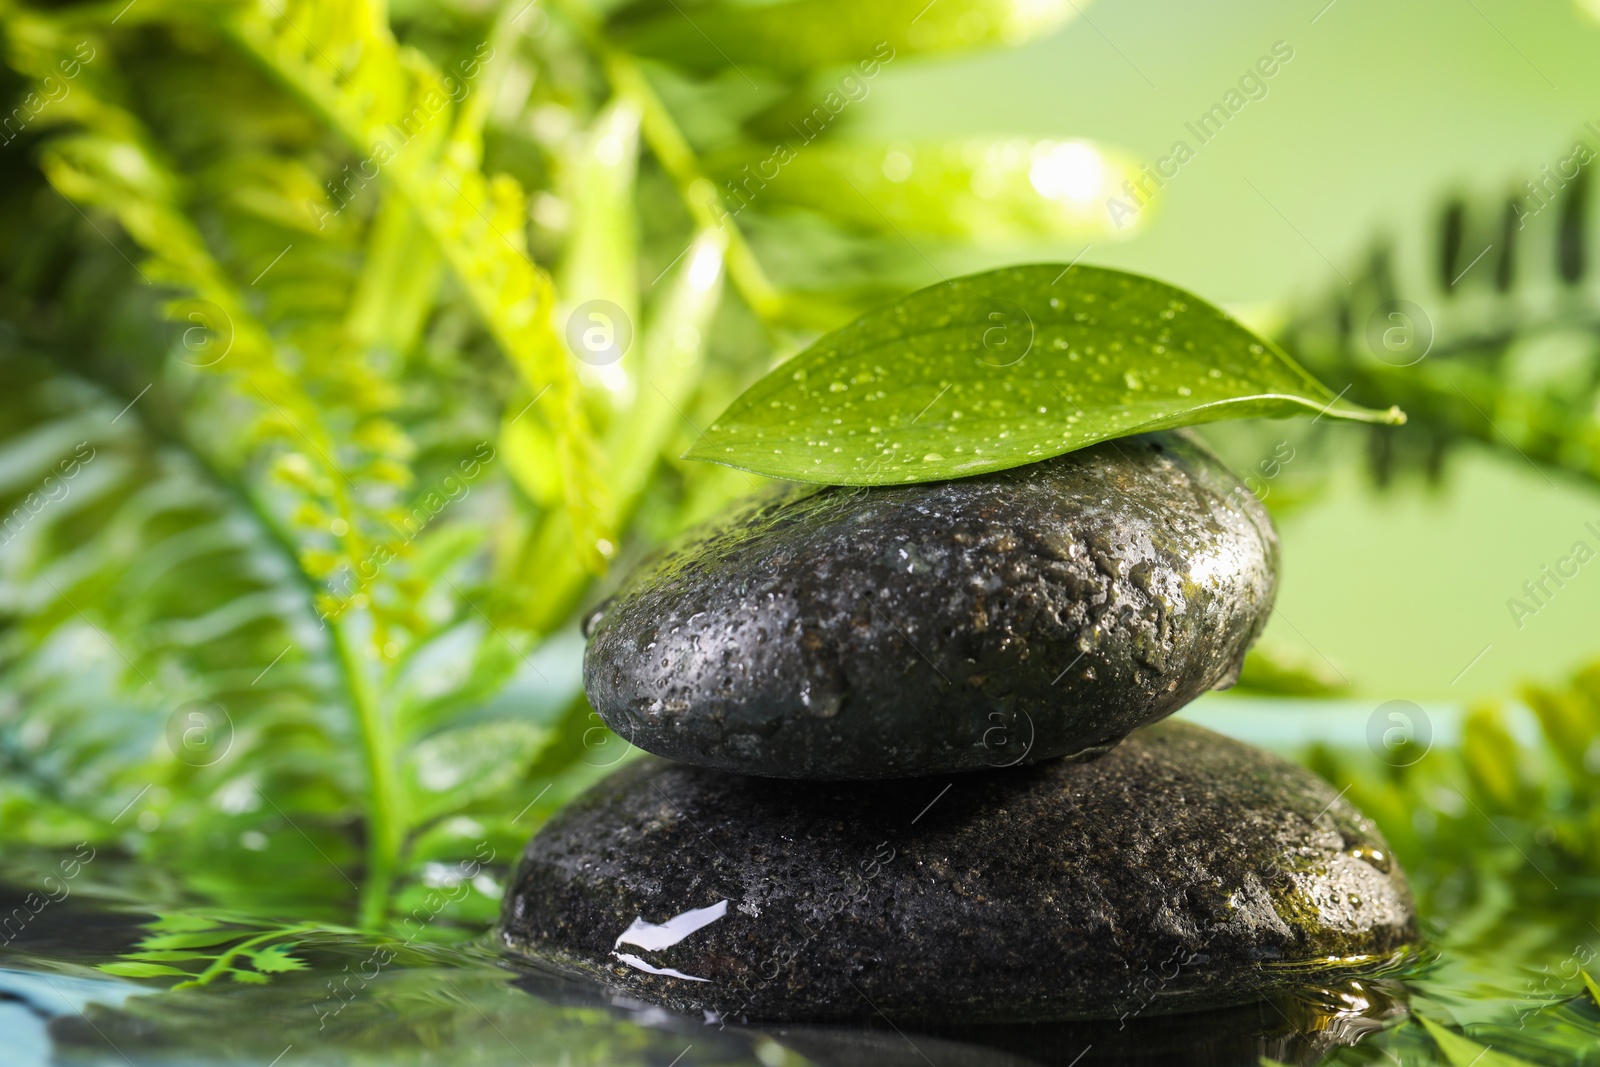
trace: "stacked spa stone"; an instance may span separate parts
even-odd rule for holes
[[[1235,477],[1187,435],[1157,434],[1114,441],[1024,468],[948,482],[876,489],[798,487],[761,497],[677,543],[639,569],[591,621],[584,680],[593,707],[620,736],[659,757],[634,761],[564,810],[529,844],[506,900],[501,928],[507,945],[679,1010],[736,1019],[829,1021],[864,1017],[964,1023],[1127,1017],[1251,1002],[1326,971],[1384,962],[1416,938],[1409,892],[1375,827],[1325,783],[1288,761],[1190,724],[1160,721],[1208,689],[1230,686],[1272,606],[1278,545],[1266,513]]]

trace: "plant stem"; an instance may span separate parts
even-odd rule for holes
[[[348,632],[348,623],[331,619],[327,620],[334,649],[334,666],[359,727],[366,763],[369,793],[367,817],[367,872],[359,895],[358,926],[375,929],[386,913],[390,887],[401,844],[399,801],[390,725],[383,717],[370,680]],[[139,414],[140,421],[153,436],[182,448],[214,481],[236,499],[259,525],[269,543],[281,553],[297,583],[304,589],[314,613],[320,584],[304,570],[292,540],[254,494],[225,471],[183,434]]]
[[[173,989],[185,989],[205,986],[226,972],[238,956],[261,944],[300,933],[319,930],[315,924],[301,923],[291,926],[271,930],[239,942],[218,956],[207,968],[191,979],[176,984]]]
[[[365,929],[376,929],[386,916],[390,890],[403,840],[403,821],[394,754],[393,732],[344,620],[329,620],[337,657],[345,677],[361,737],[368,778],[367,831],[367,863],[360,894],[358,924]]]
[[[722,204],[714,184],[703,172],[694,153],[665,106],[633,59],[608,49],[602,54],[608,75],[618,93],[640,108],[642,132],[650,148],[674,182],[681,199],[699,229],[721,229],[727,236],[726,256],[728,275],[744,299],[763,322],[776,318],[783,301],[760,265],[739,228],[730,221],[730,214]]]
[[[390,724],[383,718],[367,674],[349,636],[346,623],[328,619],[334,649],[333,666],[357,720],[366,756],[369,789],[367,878],[360,894],[359,925],[375,929],[386,913],[389,889],[402,842],[398,790]],[[295,583],[301,587],[314,614],[320,585],[303,567],[293,540],[255,494],[192,440],[177,421],[150,416],[148,407],[133,410],[133,416],[151,438],[183,452],[221,491],[234,499],[260,530],[266,544],[281,557]],[[127,392],[73,367],[72,374],[121,400]],[[54,362],[59,366],[72,367],[64,357]]]

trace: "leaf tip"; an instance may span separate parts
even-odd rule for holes
[[[682,453],[681,458],[687,460],[714,463],[730,466],[735,466],[730,460],[727,447],[716,440],[719,429],[718,425],[712,425],[698,435],[695,441]]]

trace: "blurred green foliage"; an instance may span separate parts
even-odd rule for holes
[[[1309,368],[1360,403],[1381,397],[1406,409],[1414,426],[1405,434],[1376,430],[1370,443],[1374,474],[1383,483],[1401,469],[1421,469],[1437,479],[1449,448],[1464,443],[1488,446],[1516,459],[1593,484],[1600,481],[1600,272],[1594,259],[1600,231],[1589,172],[1574,167],[1575,179],[1522,188],[1451,193],[1432,217],[1416,220],[1402,235],[1378,234],[1358,268],[1330,288],[1325,299],[1305,301],[1288,315],[1280,331],[1282,344]]]
[[[1600,897],[1600,663],[1584,668],[1563,687],[1526,686],[1518,701],[1484,703],[1470,711],[1458,745],[1424,743],[1420,731],[1378,754],[1354,754],[1319,744],[1307,756],[1309,765],[1328,781],[1349,787],[1350,800],[1379,823],[1411,877],[1426,912],[1450,916],[1449,940],[1466,946],[1501,936],[1515,922],[1526,932],[1549,920],[1551,937],[1590,936],[1594,901]],[[1520,739],[1512,717],[1530,709],[1537,726],[1532,738]]]
[[[917,155],[840,138],[883,65],[1023,41],[1069,19],[1069,1],[957,0],[866,9],[844,0],[800,0],[757,7],[643,2],[617,12],[584,5],[176,0],[45,5],[4,0],[0,170],[0,516],[8,516],[0,558],[0,848],[94,843],[119,847],[224,905],[376,924],[475,861],[487,871],[447,918],[481,924],[494,915],[499,872],[546,814],[617,760],[621,750],[563,678],[545,679],[545,643],[569,634],[607,571],[751,486],[750,476],[677,459],[739,389],[823,330],[849,320],[922,260],[898,227],[948,242],[976,236],[969,200],[947,196],[981,175],[1014,231],[1089,232],[1083,200],[1122,179],[1118,156],[1075,142],[1065,186],[1053,143]],[[842,196],[813,194],[849,152],[877,167],[887,226]],[[736,160],[755,160],[768,176],[738,187]],[[765,163],[782,147],[793,176]]]

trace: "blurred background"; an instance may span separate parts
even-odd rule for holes
[[[1415,4],[1395,9],[1339,0],[1334,4],[1229,4],[1214,10],[1179,4],[1101,4],[1068,30],[1009,52],[981,54],[928,69],[891,71],[864,113],[861,135],[913,139],[1007,130],[1039,136],[1088,137],[1153,162],[1181,138],[1197,146],[1196,155],[1162,191],[1158,217],[1124,242],[1095,244],[1085,260],[1162,277],[1249,318],[1345,288],[1337,272],[1353,275],[1381,235],[1416,242],[1435,231],[1450,196],[1510,192],[1567,157],[1587,122],[1600,122],[1592,55],[1600,29],[1584,5]],[[1285,541],[1284,580],[1273,637],[1326,654],[1349,676],[1360,696],[1458,703],[1505,692],[1525,677],[1558,675],[1594,653],[1600,583],[1575,582],[1519,631],[1504,601],[1562,554],[1600,510],[1591,487],[1567,477],[1539,478],[1503,441],[1501,450],[1470,449],[1453,455],[1443,485],[1380,496],[1359,478],[1341,479],[1325,495],[1278,520]],[[1204,147],[1186,129],[1280,39],[1295,49],[1260,101],[1252,101]],[[1064,240],[1039,249],[1038,256],[1071,260],[1085,245]],[[1365,430],[1342,430],[1340,450],[1353,460]],[[962,270],[1007,261],[1004,253],[961,258]],[[1486,644],[1494,647],[1458,681],[1456,676]]]

